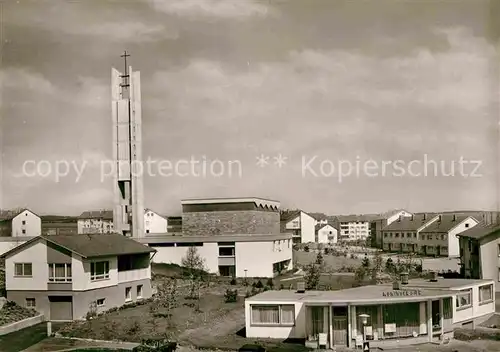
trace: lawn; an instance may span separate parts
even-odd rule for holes
[[[347,272],[349,268],[355,269],[361,265],[361,259],[355,259],[347,257],[342,257],[331,255],[327,255],[323,254],[323,258],[325,263],[327,267],[333,270],[340,272],[342,271]],[[313,252],[297,251],[293,251],[294,262],[296,262],[299,266],[303,266],[315,261],[317,253]]]

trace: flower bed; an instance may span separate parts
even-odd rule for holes
[[[5,325],[11,324],[19,321],[39,315],[39,313],[32,309],[29,309],[22,307],[11,301],[7,301],[4,305],[0,311],[0,326]]]

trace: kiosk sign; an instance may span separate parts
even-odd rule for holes
[[[393,290],[391,291],[387,291],[382,293],[383,297],[404,297],[417,296],[421,296],[422,294],[421,290]]]

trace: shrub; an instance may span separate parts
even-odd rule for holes
[[[330,254],[330,249],[328,248],[324,248],[324,254],[326,255]]]
[[[236,285],[237,283],[236,279],[233,277],[230,282],[231,285]]]
[[[281,283],[279,289],[282,290],[284,289],[284,285],[282,284]]]
[[[238,291],[236,290],[227,289],[224,295],[226,304],[227,303],[232,303],[237,302],[238,295]]]
[[[267,281],[266,285],[270,287],[272,289],[274,286],[274,282],[272,278],[269,278]]]
[[[305,252],[309,252],[309,250],[310,250],[308,245],[306,245],[305,247],[304,245],[304,250]]]
[[[255,288],[259,288],[259,289],[264,287],[264,286],[261,280],[258,280],[256,284],[255,283]]]

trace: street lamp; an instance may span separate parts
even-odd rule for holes
[[[363,349],[365,349],[366,341],[366,326],[370,317],[370,315],[366,314],[360,314],[359,317],[361,320],[363,327]]]

